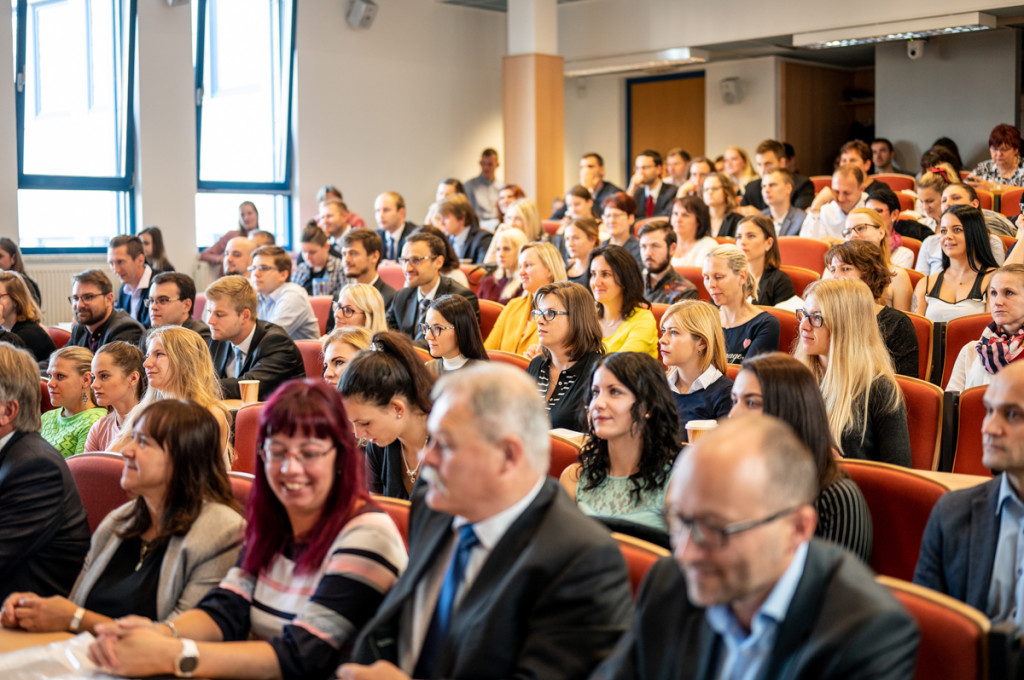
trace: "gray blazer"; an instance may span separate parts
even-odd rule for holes
[[[226,505],[207,501],[186,535],[169,539],[158,579],[157,608],[158,619],[162,620],[194,607],[209,590],[217,585],[237,560],[245,526],[244,518]],[[127,516],[134,501],[130,501],[111,512],[96,529],[85,563],[73,587],[70,598],[76,605],[83,606],[90,591],[120,545],[121,541],[116,532],[121,520]]]

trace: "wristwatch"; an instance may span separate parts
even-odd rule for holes
[[[199,660],[199,652],[196,644],[193,640],[182,638],[182,651],[174,658],[174,673],[176,677],[180,677],[191,678],[198,666]]]

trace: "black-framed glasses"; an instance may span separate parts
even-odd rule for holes
[[[158,305],[162,306],[168,304],[172,302],[176,302],[181,301],[181,298],[171,298],[164,296],[154,298],[148,298],[145,302],[146,306],[151,308]]]
[[[799,509],[803,505],[797,505],[787,508],[761,519],[738,522],[722,526],[718,526],[703,519],[670,515],[667,519],[667,526],[669,535],[673,543],[677,545],[690,538],[701,548],[711,550],[720,550],[726,548],[730,537],[773,522]]]
[[[569,312],[565,311],[550,309],[535,309],[531,311],[531,315],[534,321],[538,322],[543,318],[545,322],[552,322],[557,316],[564,315],[568,316]]]
[[[419,266],[421,263],[435,259],[432,257],[399,257],[397,261],[400,265],[404,266],[411,263],[415,266]]]
[[[802,309],[797,309],[795,312],[798,323],[802,323],[803,319],[807,319],[813,328],[820,328],[823,326],[824,322],[823,316],[819,312],[808,313]]]
[[[80,295],[74,295],[67,297],[68,301],[72,304],[76,304],[80,301],[88,303],[92,302],[95,298],[104,296],[104,294],[84,294]]]
[[[424,336],[429,336],[433,338],[439,337],[442,331],[456,328],[452,325],[442,325],[436,324],[432,325],[423,323],[425,324],[420,324],[419,329]]]
[[[348,305],[342,305],[337,301],[332,301],[332,312],[336,313],[340,311],[344,318],[350,318],[357,313],[362,313],[362,310]]]
[[[311,465],[334,451],[335,447],[331,446],[325,450],[314,448],[310,448],[306,445],[302,445],[298,450],[291,450],[270,441],[265,441],[260,456],[264,462],[276,466],[281,466],[288,457],[293,456],[303,466]]]

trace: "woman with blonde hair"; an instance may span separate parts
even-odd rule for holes
[[[532,242],[523,245],[520,250],[519,259],[519,276],[523,289],[522,294],[508,302],[496,321],[484,344],[485,349],[506,351],[524,355],[529,347],[537,343],[537,325],[531,318],[533,295],[542,285],[567,280],[564,264],[558,250],[550,243]]]
[[[703,261],[703,280],[714,304],[719,307],[719,316],[724,335],[728,363],[740,363],[745,357],[778,350],[781,329],[779,321],[769,313],[754,306],[748,301],[755,293],[755,282],[749,270],[747,258],[739,247],[729,244],[722,244],[713,249]]]
[[[502,304],[506,304],[522,292],[522,288],[518,273],[518,259],[520,248],[528,242],[526,235],[520,230],[516,228],[507,228],[500,231],[494,238],[495,243],[496,270],[482,279],[477,294],[478,298],[496,301]]]
[[[47,374],[47,388],[53,409],[42,414],[40,434],[65,458],[84,451],[85,443],[92,425],[106,414],[106,410],[95,405],[95,398],[90,386],[92,382],[91,362],[94,354],[87,348],[75,346],[66,346],[51,353]]]
[[[346,285],[339,291],[337,300],[332,303],[336,327],[347,326],[359,326],[367,328],[371,334],[387,330],[386,312],[382,294],[371,284],[351,283]]]
[[[539,241],[544,233],[539,212],[536,204],[532,199],[522,198],[510,204],[506,213],[504,222],[495,230],[495,236],[510,228],[518,229],[525,234],[528,242]],[[492,264],[496,262],[496,251],[497,239],[493,238],[484,258],[484,264]]]
[[[827,409],[830,430],[844,457],[878,461],[911,467],[911,455],[906,412],[901,392],[895,378],[892,361],[881,337],[875,317],[875,302],[866,284],[855,279],[814,281],[806,291],[804,307],[796,312],[799,323],[799,340],[793,355],[810,369],[820,386]]]
[[[0,326],[18,336],[40,364],[44,363],[57,348],[54,342],[42,324],[43,318],[40,308],[32,297],[23,275],[12,271],[0,271]]]
[[[725,416],[730,412],[732,381],[725,374],[727,366],[724,338],[718,313],[712,305],[702,301],[688,300],[671,305],[662,318],[659,345],[662,362],[668,369],[667,378],[675,402],[680,424],[680,432],[685,432],[686,424],[691,420],[716,420]]]
[[[892,275],[891,281],[883,297],[885,305],[903,311],[910,311],[913,295],[913,288],[909,276],[903,267],[893,264],[889,239],[890,235],[880,214],[869,208],[854,208],[847,216],[845,226],[842,233],[846,241],[861,240],[873,243],[879,247],[885,265]],[[907,252],[913,260],[912,252],[901,246],[902,250]]]
[[[359,351],[369,348],[372,334],[367,328],[355,326],[343,326],[337,328],[323,339],[322,344],[323,368],[323,379],[333,385],[337,384],[345,367]]]
[[[723,156],[725,164],[724,171],[730,178],[737,188],[737,196],[742,195],[746,186],[750,181],[758,179],[758,175],[753,168],[748,155],[744,149],[736,146],[730,146],[725,149]]]
[[[710,237],[735,237],[736,229],[743,216],[737,211],[738,203],[737,191],[735,185],[727,174],[716,172],[708,175],[702,184],[701,191],[701,196],[709,211],[710,221]]]

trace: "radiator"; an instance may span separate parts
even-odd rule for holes
[[[116,292],[120,283],[109,269],[105,259],[105,252],[86,255],[30,255],[24,257],[26,274],[37,283],[40,289],[45,324],[54,326],[73,323],[71,306],[67,299],[72,294],[72,276],[86,269],[96,268],[106,273]]]

